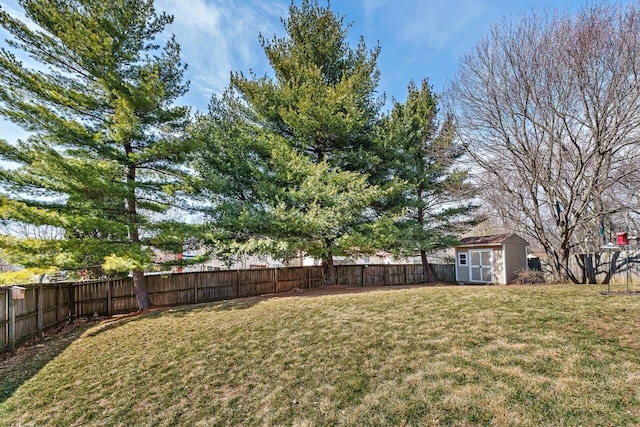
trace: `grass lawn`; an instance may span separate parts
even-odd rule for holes
[[[83,327],[73,340],[55,351],[47,361],[33,366],[26,359],[23,370],[30,371],[28,378],[16,379],[0,399],[0,425],[299,425],[507,425],[544,426],[640,425],[640,296],[602,296],[602,287],[569,285],[533,287],[425,287],[318,296],[302,293],[280,298],[257,298],[168,309]],[[4,376],[14,368],[0,367]]]

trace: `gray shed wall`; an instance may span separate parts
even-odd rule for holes
[[[507,279],[506,283],[511,283],[516,280],[519,272],[527,266],[527,251],[525,245],[514,243],[504,243],[505,251],[505,259],[506,279]]]

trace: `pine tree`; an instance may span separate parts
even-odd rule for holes
[[[317,1],[303,0],[300,6],[290,5],[288,20],[282,19],[287,35],[283,38],[274,37],[270,40],[261,35],[259,39],[273,71],[274,78],[232,73],[232,86],[253,109],[257,114],[262,124],[288,141],[290,145],[316,162],[327,160],[330,165],[348,170],[358,170],[363,167],[362,156],[371,148],[372,136],[383,100],[376,95],[379,79],[377,60],[380,50],[378,46],[369,52],[362,37],[354,50],[347,41],[350,25],[344,24],[344,17],[338,16],[328,7],[320,7]]]
[[[189,117],[189,109],[173,104],[188,88],[182,77],[186,67],[180,61],[180,48],[172,36],[161,45],[159,38],[173,17],[155,11],[152,0],[68,0],[62,1],[20,0],[29,21],[22,22],[5,11],[0,11],[1,24],[12,37],[0,52],[0,114],[30,132],[30,137],[17,143],[0,141],[0,159],[12,162],[18,167],[5,166],[0,172],[2,187],[0,215],[4,220],[57,227],[65,231],[65,238],[57,240],[29,239],[1,236],[0,246],[25,265],[54,265],[64,268],[81,268],[91,264],[100,264],[107,269],[128,271],[132,274],[140,310],[148,309],[150,301],[144,282],[144,268],[149,265],[154,247],[180,252],[185,235],[178,224],[160,218],[175,203],[186,171],[182,166],[191,143],[180,138]]]
[[[366,217],[372,202],[382,194],[379,188],[368,183],[367,176],[357,172],[346,171],[330,166],[326,160],[317,162],[291,147],[286,139],[265,129],[246,119],[250,113],[226,94],[224,99],[214,99],[208,115],[199,119],[194,130],[194,137],[205,142],[205,149],[198,152],[197,160],[193,164],[204,186],[204,200],[211,208],[206,210],[211,224],[209,236],[219,254],[249,253],[268,254],[281,259],[294,258],[300,251],[325,260],[327,282],[332,282],[333,255],[346,253],[363,240],[361,227],[371,220]]]
[[[230,89],[223,99],[215,100],[209,119],[218,129],[200,133],[209,144],[199,168],[209,182],[209,192],[218,194],[214,216],[217,228],[231,232],[227,238],[268,241],[284,250],[301,250],[322,258],[328,282],[333,282],[333,257],[349,249],[364,224],[372,221],[368,207],[379,194],[378,187],[367,185],[368,155],[372,147],[381,103],[376,94],[379,75],[377,67],[378,48],[368,51],[362,39],[354,50],[346,41],[349,27],[327,7],[320,7],[316,1],[303,0],[299,7],[292,3],[288,20],[283,20],[287,36],[268,40],[260,35],[260,41],[273,71],[273,77],[232,73]],[[212,171],[226,170],[228,175],[213,176]],[[232,122],[225,121],[224,116],[233,117]]]
[[[396,236],[392,250],[399,255],[411,255],[420,254],[426,281],[433,281],[434,277],[427,258],[428,253],[450,247],[457,242],[457,235],[476,220],[471,214],[474,208],[470,201],[473,196],[473,188],[467,181],[467,171],[456,167],[464,153],[462,146],[455,141],[455,126],[451,115],[446,115],[442,123],[438,123],[438,98],[433,92],[427,81],[423,80],[419,89],[412,81],[408,86],[408,94],[405,103],[394,101],[393,108],[381,124],[377,150],[379,162],[376,166],[377,174],[373,177],[376,183],[390,190],[388,196],[377,202],[378,212],[396,218],[393,229]]]

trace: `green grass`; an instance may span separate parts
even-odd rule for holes
[[[76,340],[20,384],[12,386],[13,394],[0,404],[0,425],[297,425],[522,425],[529,426],[640,425],[640,296],[601,296],[602,287],[578,286],[506,287],[430,287],[320,296],[297,295],[283,298],[253,299],[176,308],[100,324],[85,329]]]

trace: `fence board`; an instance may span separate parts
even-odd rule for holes
[[[640,249],[631,247],[627,250],[622,250],[618,252],[604,252],[597,254],[590,255],[596,263],[595,269],[595,273],[597,283],[604,283],[608,274],[611,273],[610,282],[607,288],[617,292],[626,292],[627,289],[633,292],[640,292]],[[575,256],[571,256],[569,263],[569,268],[578,278],[582,278],[583,273]]]
[[[54,285],[44,284],[42,288],[43,295],[42,296],[42,300],[43,306],[42,310],[43,318],[43,328],[46,329],[57,324],[58,321],[56,312],[57,308],[56,291],[57,293],[58,286]]]
[[[423,272],[423,268],[421,264],[411,264],[406,266],[406,270],[407,284],[418,284],[424,282]],[[436,280],[441,281],[440,278]]]
[[[57,309],[56,317],[59,323],[60,322],[70,317],[70,306],[69,293],[68,289],[70,284],[57,284],[55,294],[55,298]]]
[[[362,272],[365,267],[360,265],[339,265],[335,266],[337,282],[338,285],[351,286],[358,286],[362,285]]]
[[[82,282],[78,284],[72,285],[74,296],[73,300],[74,302],[74,315],[78,317],[89,316],[107,312],[107,293],[108,289],[104,282]]]
[[[388,265],[386,268],[386,285],[406,285],[405,274],[405,265]]]
[[[255,296],[263,294],[274,293],[276,292],[276,285],[274,279],[274,273],[275,269],[252,269],[248,270],[238,270],[240,287],[239,285],[239,296],[242,297]]]
[[[364,270],[364,278],[361,283],[365,286],[383,286],[385,283],[384,279],[385,275],[385,265],[368,265]]]
[[[200,289],[199,292],[199,301],[206,302],[237,298],[237,293],[238,289],[236,285],[221,285],[213,287],[213,286]]]
[[[8,289],[6,288],[0,288],[0,353],[8,348]]]
[[[278,292],[288,292],[295,289],[304,289],[309,287],[309,271],[303,267],[290,267],[278,269]]]
[[[388,265],[344,265],[336,266],[337,282],[340,285],[353,286],[386,286],[424,283],[422,264],[414,264],[400,265],[390,264]],[[451,283],[455,283],[455,272],[453,264],[431,264],[435,277],[438,282]]]
[[[17,343],[29,337],[37,332],[37,292],[35,287],[25,289],[25,298],[21,300],[14,300],[15,326],[15,339]],[[10,298],[10,293],[8,293],[7,298]]]
[[[137,299],[135,295],[135,291],[133,286],[133,282],[131,278],[114,280],[111,281],[112,293],[112,314],[131,312],[137,310]]]
[[[226,299],[238,298],[240,294],[239,277],[238,271],[218,271],[214,272],[201,273],[203,277],[199,295],[199,300],[204,301],[214,301]]]
[[[445,283],[456,283],[455,268],[455,264],[431,264],[431,266],[437,281]],[[422,265],[419,266],[420,272],[420,276],[422,276]]]
[[[305,288],[318,288],[324,286],[324,281],[323,266],[313,266],[311,267],[303,267],[307,269],[308,277],[308,287],[306,286]]]
[[[194,302],[194,291],[193,278],[196,274],[180,273],[176,274],[146,276],[147,281],[146,285],[153,305],[177,305],[192,303]]]
[[[15,336],[16,342],[23,341],[36,333],[37,333],[37,287],[26,287],[24,300],[14,300],[15,314]]]

